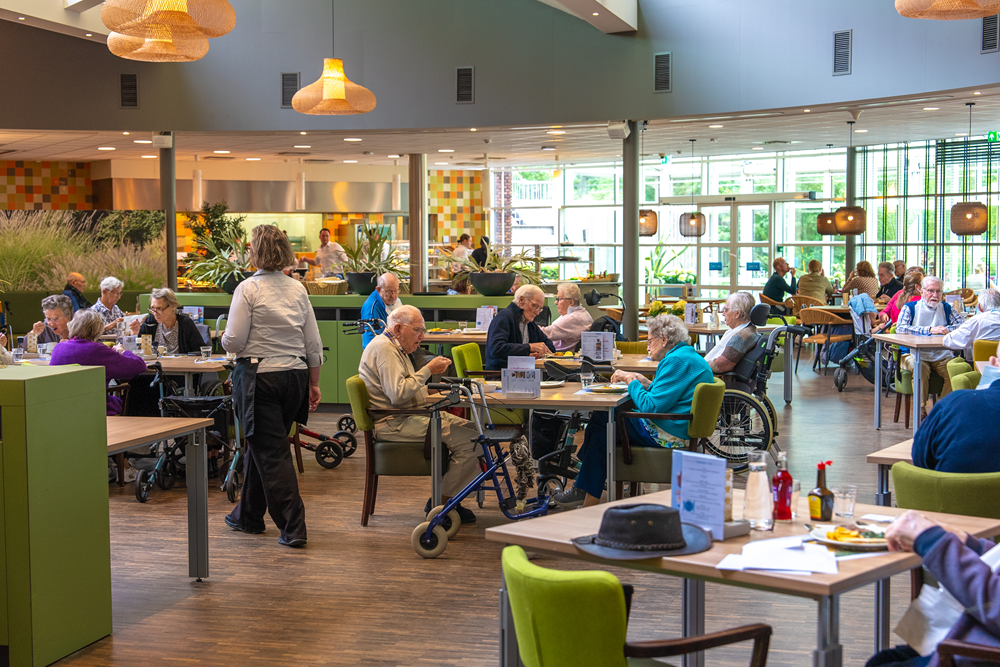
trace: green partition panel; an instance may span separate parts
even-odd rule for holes
[[[349,404],[350,400],[347,393],[346,380],[354,375],[357,375],[362,353],[362,335],[348,335],[340,332],[337,340],[338,348],[338,375],[339,397],[337,402],[344,404]],[[336,323],[339,327],[341,322]]]
[[[0,465],[3,571],[4,610],[0,612],[0,635],[9,649],[10,665],[37,667],[48,665],[112,632],[109,517],[107,482],[107,446],[104,368],[67,366],[48,367],[24,366],[0,369]],[[73,421],[67,430],[67,417]]]
[[[320,376],[320,387],[323,403],[340,403],[340,394],[342,390],[342,385],[339,381],[338,360],[338,339],[340,323],[336,321],[317,321],[324,349],[324,361]]]

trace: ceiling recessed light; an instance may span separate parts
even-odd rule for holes
[[[975,91],[974,93],[973,91],[973,95],[979,95],[983,94],[979,91]]]
[[[566,133],[566,131],[564,130],[550,130],[545,133],[551,135],[562,135]]]
[[[477,131],[477,128],[470,128],[470,131],[475,132]]]
[[[254,157],[249,157],[245,159],[247,160],[245,161],[260,161],[261,159],[262,158]]]
[[[21,16],[17,18],[19,19],[17,20],[24,21],[25,19],[25,17]]]
[[[363,140],[360,138],[344,138],[343,140],[347,142],[360,142]]]
[[[756,146],[751,148],[753,149],[751,150],[756,150],[761,151],[759,150],[764,150],[763,147],[760,147]]]
[[[294,145],[294,148],[299,149],[310,149],[311,147],[311,145]]]
[[[133,140],[134,143],[139,144],[152,144],[152,140]]]
[[[443,153],[452,153],[455,151],[452,149],[438,149],[438,151],[436,152]]]
[[[450,163],[446,162],[436,162],[433,164],[438,165],[447,165]]]
[[[98,150],[105,151],[111,151],[116,150],[115,147],[98,147]]]
[[[91,37],[94,35],[91,33],[86,33],[85,36],[87,37]]]
[[[391,154],[387,156],[388,158],[395,159],[401,158],[401,155],[395,154]]]
[[[127,131],[121,133],[127,137],[130,133]]]
[[[556,146],[543,146],[542,145],[541,150],[546,151],[552,151],[556,150]]]
[[[231,152],[228,150],[216,150],[212,152],[216,154],[228,154]]]
[[[303,131],[302,130],[299,134],[303,136],[307,135],[307,132]]]
[[[720,129],[724,127],[723,125],[719,124],[715,124],[707,126],[711,129]]]
[[[926,111],[932,111],[939,110],[939,107],[923,107],[923,110]]]
[[[154,159],[158,157],[155,155],[142,155],[141,158],[146,159]]]
[[[854,133],[866,133],[869,131],[866,129],[859,129],[854,131],[856,132]]]
[[[349,163],[351,164],[356,163],[359,161],[355,160],[344,160],[344,163]]]
[[[811,109],[804,109],[803,112],[806,113],[810,113],[811,111]]]
[[[599,13],[597,12],[593,12],[592,16],[599,16]]]

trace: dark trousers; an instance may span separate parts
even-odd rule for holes
[[[879,652],[866,663],[866,667],[922,667],[930,663],[931,656],[922,657],[915,651],[907,645],[902,645],[889,649]]]
[[[254,434],[247,438],[248,445],[245,459],[244,482],[241,497],[231,516],[240,527],[250,530],[263,529],[265,510],[269,514],[285,539],[307,539],[304,506],[299,494],[295,469],[290,451],[288,436],[293,422],[308,394],[308,370],[303,370],[257,373],[254,406]]]
[[[607,475],[607,443],[608,413],[603,411],[592,413],[584,435],[584,441],[578,453],[582,465],[574,485],[592,496],[600,498],[604,488]],[[638,423],[638,419],[626,419],[625,423],[628,430],[629,442],[632,447],[660,447]],[[621,446],[621,433],[616,431],[616,443]]]

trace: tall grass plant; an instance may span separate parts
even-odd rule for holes
[[[79,233],[74,225],[72,211],[16,211],[0,212],[0,288],[15,291],[33,290],[52,269],[55,264],[64,263],[71,257],[85,256],[90,248],[90,241]],[[63,273],[59,289],[66,283]]]

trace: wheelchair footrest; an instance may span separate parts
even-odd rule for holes
[[[519,431],[516,429],[503,429],[485,430],[485,439],[490,442],[507,442],[513,440],[519,436]]]

